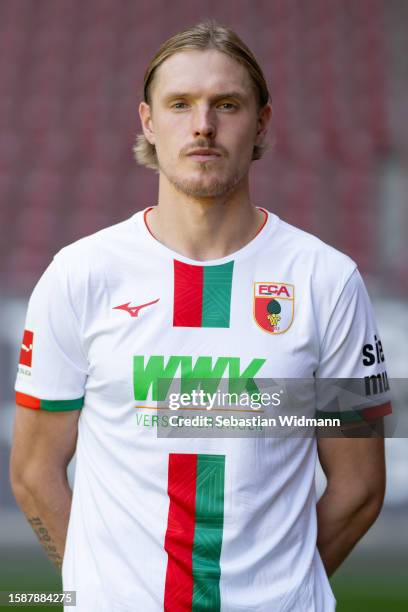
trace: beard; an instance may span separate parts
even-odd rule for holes
[[[160,172],[163,172],[170,184],[179,192],[189,197],[198,199],[207,198],[221,198],[230,194],[237,186],[244,176],[238,173],[221,178],[215,174],[212,176],[213,171],[212,166],[213,162],[200,162],[200,175],[194,178],[190,176],[182,176],[168,172],[167,170],[159,165]]]

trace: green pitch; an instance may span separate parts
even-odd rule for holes
[[[0,591],[7,591],[30,592],[53,591],[61,592],[62,588],[61,579],[57,571],[39,547],[38,550],[28,549],[2,549],[0,557]],[[34,612],[44,610],[63,612],[63,605],[47,606],[38,605],[34,606],[23,606],[13,605],[11,606],[0,606],[0,610],[3,612],[23,611],[27,612],[31,610]],[[71,608],[75,612],[75,607]]]
[[[407,581],[402,574],[396,573],[395,568],[390,568],[385,572],[386,563],[380,573],[378,568],[362,575],[355,566],[352,575],[340,571],[331,581],[333,590],[338,603],[336,612],[360,612],[364,611],[377,612],[400,612],[408,609],[408,594]],[[0,561],[0,591],[34,592],[45,591],[61,591],[61,579],[57,572],[40,549],[36,550],[30,549],[1,550]],[[0,612],[51,610],[63,612],[62,605],[50,606],[43,606],[0,606]],[[75,612],[75,606],[71,610]]]
[[[385,571],[380,577],[376,574],[359,574],[356,572],[352,577],[344,575],[337,577],[333,577],[331,583],[337,602],[336,612],[360,612],[364,611],[375,612],[401,612],[408,609],[408,595],[407,580],[401,575],[397,576],[393,573]]]

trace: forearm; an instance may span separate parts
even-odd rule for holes
[[[349,554],[355,545],[366,532],[378,516],[381,506],[381,501],[376,497],[361,497],[359,503],[355,502],[359,496],[346,496],[340,491],[333,491],[328,487],[317,504],[317,515],[318,527],[317,546],[327,573],[329,577],[336,570]]]
[[[66,479],[43,478],[41,483],[35,482],[14,484],[13,489],[17,502],[37,536],[46,553],[55,566],[60,570],[62,565],[71,504],[72,494]]]

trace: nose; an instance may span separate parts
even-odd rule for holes
[[[216,126],[214,114],[209,108],[202,108],[200,109],[196,109],[196,111],[193,115],[193,133],[195,137],[201,135],[209,138],[214,138],[216,131]]]

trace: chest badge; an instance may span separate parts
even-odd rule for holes
[[[294,285],[286,283],[282,283],[272,281],[268,282],[254,282],[253,312],[257,325],[267,332],[275,335],[285,333],[291,325],[294,317]]]

